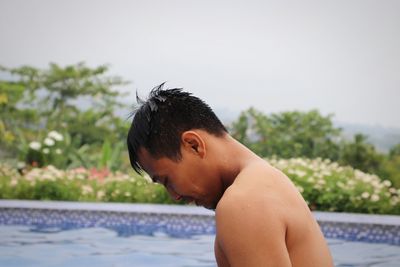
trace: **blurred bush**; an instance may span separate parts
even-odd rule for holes
[[[148,177],[143,177],[132,172],[128,175],[120,172],[111,172],[106,169],[93,169],[78,168],[65,171],[57,169],[51,165],[44,168],[34,168],[21,174],[6,165],[0,164],[0,198],[14,199],[59,200],[82,201],[132,202],[151,203],[175,203],[161,185],[152,183]],[[395,214],[400,215],[400,189],[394,188],[389,180],[381,181],[379,177],[359,171],[350,167],[343,167],[328,160],[296,158],[286,160],[273,158],[268,160],[271,164],[286,173],[292,180],[312,210],[385,214]]]
[[[349,166],[344,167],[327,159],[323,160],[319,158],[315,159],[298,158],[286,159],[280,159],[272,158],[268,160],[272,165],[281,170],[288,175],[301,193],[312,210],[347,212],[372,213],[377,214],[395,214],[400,215],[400,189],[393,187],[392,183],[388,180],[381,180],[381,178],[373,174],[369,174],[353,168]]]
[[[136,174],[132,172],[130,175],[119,172],[111,172],[106,169],[99,169],[95,168],[87,169],[82,167],[69,170],[60,170],[50,165],[43,168],[34,168],[27,170],[21,174],[11,167],[4,164],[0,164],[0,198],[5,199],[53,200],[76,201],[93,201],[120,202],[163,203],[179,203],[173,201],[161,185],[152,183],[150,179]]]
[[[312,110],[308,112],[292,111],[288,112],[274,113],[267,115],[253,108],[242,112],[237,120],[233,122],[230,128],[231,134],[238,140],[259,155],[263,157],[293,158],[297,157],[308,158],[326,158],[344,165],[349,165],[364,172],[376,174],[389,180],[398,187],[400,187],[400,144],[393,147],[389,154],[385,154],[379,153],[372,144],[368,143],[368,137],[362,134],[355,134],[353,140],[347,140],[343,137],[341,128],[334,127],[332,120],[332,115],[324,116],[320,114],[318,110]]]
[[[100,66],[91,68],[82,63],[77,64],[61,67],[56,64],[50,64],[48,69],[40,69],[29,66],[24,66],[17,68],[10,68],[0,67],[1,76],[0,87],[0,154],[1,158],[15,159],[24,162],[28,165],[39,166],[53,165],[59,168],[71,168],[79,166],[90,167],[107,167],[112,170],[117,170],[123,166],[128,167],[127,155],[123,154],[129,123],[116,115],[116,110],[125,106],[120,101],[124,95],[115,89],[128,83],[119,78],[107,76],[108,66]],[[113,150],[110,149],[110,143],[113,143]]]

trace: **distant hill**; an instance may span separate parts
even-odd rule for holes
[[[355,134],[360,133],[368,136],[368,141],[374,145],[378,151],[386,153],[395,145],[400,143],[400,128],[389,127],[385,127],[378,125],[373,125],[375,126],[370,125],[356,124],[341,122],[334,121],[334,124],[339,127],[342,128],[342,132],[345,138],[351,140]]]

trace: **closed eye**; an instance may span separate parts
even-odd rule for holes
[[[151,178],[153,182],[153,183],[157,183],[160,184],[160,177],[158,176],[152,176]]]

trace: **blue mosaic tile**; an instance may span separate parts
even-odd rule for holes
[[[166,214],[144,213],[110,212],[111,211],[81,211],[61,210],[10,208],[0,208],[0,225],[23,225],[32,226],[34,231],[45,231],[48,229],[57,228],[61,230],[94,227],[102,227],[114,230],[121,236],[127,236],[140,234],[147,235],[151,235],[157,232],[162,232],[175,237],[189,237],[193,235],[206,234],[215,234],[215,225],[213,216],[201,215]]]
[[[319,221],[319,224],[323,233],[325,237],[330,238],[337,238],[346,240],[351,241],[356,241],[374,243],[383,243],[395,245],[400,245],[400,225],[386,225],[374,224],[356,223],[334,222],[327,222]]]
[[[33,231],[58,231],[81,228],[100,227],[111,229],[117,232],[119,236],[144,235],[154,235],[160,232],[176,237],[189,237],[193,235],[215,235],[214,213],[204,209],[195,207],[163,205],[83,203],[25,201],[10,201],[0,200],[0,225],[24,225],[31,226]],[[325,237],[354,241],[400,245],[400,216],[386,216],[320,212],[313,212]]]

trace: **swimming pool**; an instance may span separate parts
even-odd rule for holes
[[[103,204],[82,204],[58,202],[0,201],[0,266],[154,266],[216,266],[213,250],[214,232],[213,212],[196,207],[151,205]],[[395,245],[398,239],[400,222],[398,216],[376,216],[348,215],[345,222],[343,214],[323,213],[314,213],[326,235],[331,235],[327,240],[337,266],[400,266],[400,244]],[[364,240],[364,242],[355,242],[350,240]]]

